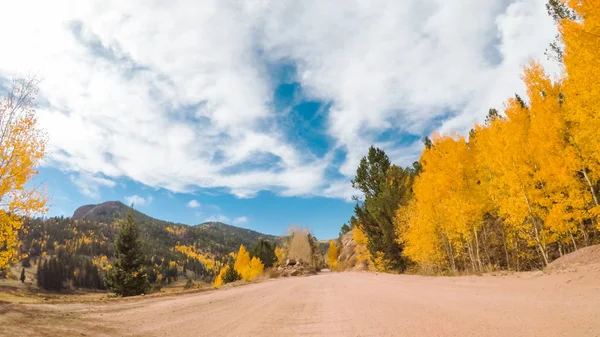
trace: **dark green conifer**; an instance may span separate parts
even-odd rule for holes
[[[112,267],[106,276],[105,282],[107,287],[118,295],[123,296],[132,296],[146,293],[149,288],[149,284],[144,265],[144,256],[142,252],[141,242],[139,238],[139,230],[134,218],[133,210],[131,209],[128,213],[124,222],[121,226],[120,230],[115,242],[115,260]]]

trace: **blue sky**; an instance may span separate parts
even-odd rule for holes
[[[155,218],[186,224],[193,225],[209,220],[215,220],[245,228],[249,228],[264,233],[276,235],[285,235],[290,224],[301,225],[312,229],[317,237],[323,239],[335,237],[341,225],[352,213],[353,204],[338,199],[317,197],[310,198],[294,197],[281,198],[270,192],[260,192],[255,198],[241,199],[229,194],[213,190],[200,191],[196,193],[173,193],[163,189],[156,189],[125,179],[119,179],[115,187],[101,187],[98,192],[101,197],[98,198],[83,194],[78,186],[73,183],[67,174],[52,168],[44,168],[35,180],[46,184],[51,198],[49,216],[71,216],[74,210],[81,205],[92,204],[108,200],[118,200],[127,204],[132,200],[129,196],[137,196],[145,200],[135,205],[136,209]]]
[[[482,121],[490,107],[501,108],[505,99],[524,90],[519,75],[523,66],[533,59],[541,61],[547,69],[560,69],[545,58],[544,51],[557,33],[545,10],[545,0],[376,1],[248,1],[232,2],[216,0],[140,3],[119,1],[58,1],[24,0],[7,3],[0,14],[0,30],[15,32],[2,38],[10,50],[0,54],[0,78],[8,79],[33,73],[42,79],[38,99],[39,126],[48,134],[48,154],[35,182],[47,185],[53,203],[49,215],[69,215],[80,205],[110,200],[135,201],[137,209],[157,218],[189,224],[215,219],[272,234],[282,234],[291,223],[311,227],[318,238],[332,238],[353,213],[351,181],[359,161],[371,144],[383,148],[395,164],[410,165],[422,150],[421,138],[433,131],[467,133],[475,122]]]

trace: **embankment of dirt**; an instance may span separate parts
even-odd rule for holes
[[[582,267],[593,269],[600,270],[600,245],[591,246],[585,247],[569,254],[563,256],[555,260],[546,267],[543,271],[548,273],[565,272],[573,271]]]

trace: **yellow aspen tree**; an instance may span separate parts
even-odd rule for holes
[[[409,258],[427,269],[439,267],[443,268],[448,267],[456,271],[454,253],[449,241],[449,234],[444,232],[446,227],[443,223],[444,219],[441,208],[438,202],[441,200],[443,191],[447,190],[445,179],[439,179],[444,176],[439,174],[438,167],[441,163],[436,157],[433,147],[425,147],[420,159],[422,170],[413,185],[413,200],[409,205],[412,209],[412,213],[406,225],[407,229],[401,237],[405,244],[404,254]],[[397,213],[396,218],[397,224],[400,218]]]
[[[357,263],[362,264],[369,265],[371,261],[371,256],[368,249],[368,238],[365,234],[363,230],[360,229],[360,225],[357,225],[352,228],[352,237],[355,244],[354,251]]]
[[[276,247],[275,250],[275,255],[277,259],[277,265],[283,265],[285,262],[287,258],[287,254],[284,248],[282,247]]]
[[[569,0],[565,2],[578,16],[578,20],[562,19],[559,23],[559,28],[564,46],[564,52],[563,61],[566,73],[563,83],[564,103],[570,125],[570,139],[577,152],[581,163],[580,171],[583,176],[594,202],[595,207],[594,212],[600,213],[598,191],[594,189],[600,178],[600,114],[600,85],[597,78],[597,70],[600,63],[600,13],[600,0]]]
[[[454,270],[462,268],[470,262],[472,268],[482,268],[479,254],[479,233],[492,228],[493,253],[499,254],[498,239],[503,240],[502,245],[508,269],[513,263],[519,271],[519,262],[531,266],[541,259],[546,266],[553,256],[549,251],[556,250],[561,255],[577,248],[580,232],[588,243],[587,225],[600,215],[599,195],[596,189],[600,180],[600,84],[595,73],[600,61],[600,0],[566,0],[562,2],[574,12],[567,11],[559,4],[553,4],[554,16],[558,21],[564,47],[563,60],[565,71],[564,77],[553,82],[538,63],[532,63],[524,70],[523,79],[526,85],[529,104],[517,96],[506,103],[503,117],[491,110],[485,125],[476,125],[467,142],[460,136],[433,136],[433,141],[428,143],[420,159],[422,169],[413,186],[413,200],[396,211],[395,224],[399,242],[405,246],[403,254],[419,264],[428,268],[448,267]]]
[[[332,239],[329,243],[329,247],[327,253],[327,262],[328,264],[330,269],[333,270],[335,269],[338,263],[338,254],[339,256],[338,248],[334,241]]]
[[[373,260],[373,269],[378,272],[385,272],[390,269],[389,268],[389,261],[384,258],[384,253],[379,251],[377,251],[374,259]]]
[[[176,245],[173,249],[176,251],[181,253],[204,264],[207,270],[219,271],[219,269],[215,260],[214,257],[209,254],[203,254],[197,251],[195,247],[190,245]]]
[[[235,260],[234,269],[241,275],[243,279],[246,279],[248,274],[248,269],[250,261],[250,257],[249,252],[245,249],[244,245],[240,245],[240,247]]]
[[[536,184],[535,173],[539,166],[535,161],[532,147],[529,140],[529,133],[531,126],[531,119],[530,110],[518,96],[509,100],[505,107],[506,118],[494,120],[491,124],[493,136],[488,138],[484,146],[480,146],[477,159],[486,167],[493,178],[488,181],[488,193],[496,194],[494,200],[498,207],[498,213],[509,227],[509,231],[528,241],[528,245],[537,247],[544,264],[549,264],[549,259],[547,249],[548,242],[543,230],[543,215],[539,206],[539,199],[543,197],[543,191]]]
[[[481,202],[477,189],[476,170],[473,156],[464,137],[456,135],[450,136],[441,136],[435,133],[432,137],[432,145],[424,150],[421,160],[423,169],[413,188],[415,195],[417,214],[413,219],[409,242],[409,254],[421,254],[420,260],[431,263],[440,259],[440,252],[445,251],[448,259],[448,265],[454,270],[458,268],[458,264],[468,263],[471,269],[483,269],[480,255],[479,232],[482,221],[482,216],[485,204]],[[426,238],[417,233],[424,230],[434,234]]]
[[[18,237],[18,231],[22,228],[23,222],[22,216],[28,216],[37,213],[45,212],[47,199],[44,190],[25,186],[37,172],[37,168],[45,153],[46,139],[44,133],[38,128],[37,114],[33,106],[33,101],[37,92],[37,81],[33,79],[15,81],[7,97],[0,101],[0,251],[0,269],[6,268],[20,258],[19,254],[20,244]]]
[[[507,122],[495,109],[490,109],[485,125],[480,125],[476,124],[469,140],[469,144],[470,150],[475,158],[476,174],[479,185],[479,200],[485,204],[485,213],[492,216],[502,218],[500,210],[500,201],[506,197],[507,189],[503,188],[502,177],[502,171],[495,165],[502,164],[502,161],[498,161],[497,155],[505,149],[497,142],[504,137],[503,125]],[[502,247],[507,268],[510,269],[514,267],[519,270],[519,252],[518,241],[521,235],[518,232],[520,228],[512,226],[503,219],[494,224],[502,242]],[[511,256],[514,256],[514,261],[511,261]]]
[[[250,261],[248,268],[247,276],[247,280],[252,280],[263,273],[264,271],[264,265],[258,257],[253,257]]]
[[[240,245],[238,253],[236,254],[234,268],[236,272],[240,274],[241,278],[248,281],[252,280],[264,272],[264,265],[258,257],[253,257],[251,260],[249,252],[245,249],[244,245]]]
[[[576,173],[580,171],[581,165],[574,146],[570,146],[566,136],[570,132],[565,118],[565,112],[561,102],[561,90],[560,83],[553,83],[538,63],[533,62],[524,71],[523,79],[527,87],[527,93],[530,98],[531,126],[528,137],[532,148],[532,153],[537,166],[534,175],[537,187],[541,191],[540,206],[545,225],[544,229],[547,233],[549,243],[558,242],[560,255],[564,254],[561,246],[572,244],[576,250],[576,246],[574,235],[578,230],[578,224],[582,223],[588,216],[585,205],[592,201],[586,190],[586,186],[580,183],[576,177]]]
[[[215,279],[213,283],[214,286],[221,286],[223,283],[223,276],[224,278],[226,271],[227,273],[228,266],[225,266],[221,268],[219,273]]]
[[[436,269],[439,267],[446,267],[450,258],[446,256],[447,251],[444,250],[444,245],[440,233],[435,210],[433,204],[421,199],[417,199],[415,192],[415,198],[408,207],[414,207],[414,215],[407,224],[407,228],[402,234],[401,239],[405,245],[403,253],[406,257],[419,264],[426,269]]]

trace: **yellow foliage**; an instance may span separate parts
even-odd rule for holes
[[[102,256],[98,256],[93,258],[92,260],[92,264],[102,271],[106,271],[111,270],[112,266],[109,262],[107,256],[103,255]]]
[[[597,76],[600,59],[600,14],[600,4],[598,0],[569,0],[565,3],[575,11],[582,20],[561,20],[559,27],[564,45],[564,63],[566,74],[563,84],[563,92],[565,96],[564,108],[568,111],[567,117],[571,129],[570,136],[584,165],[593,167],[591,180],[597,181],[600,175],[598,168],[600,160],[600,108],[599,100],[600,94],[600,86]]]
[[[280,247],[276,247],[275,249],[275,253],[277,260],[277,265],[283,265],[285,262],[287,258],[287,254],[284,248]]]
[[[246,250],[244,245],[240,245],[240,247],[235,260],[234,269],[244,278],[242,274],[248,268],[250,261],[250,256],[248,251]]]
[[[0,102],[0,130],[3,130],[0,139],[0,198],[4,204],[0,212],[0,248],[0,269],[8,268],[9,264],[16,262],[20,256],[18,250],[20,243],[17,233],[22,228],[23,222],[21,216],[39,212],[44,212],[47,199],[44,191],[37,190],[26,186],[27,182],[37,173],[36,168],[44,156],[46,143],[46,139],[43,133],[38,129],[36,112],[32,106],[32,101],[36,92],[35,80],[16,82],[6,98]]]
[[[248,269],[247,276],[247,280],[252,280],[263,273],[264,271],[264,266],[260,259],[257,257],[253,257],[250,262]]]
[[[384,253],[379,251],[378,251],[374,260],[373,261],[373,266],[374,270],[380,272],[384,272],[388,270],[390,261],[384,258]]]
[[[250,260],[250,255],[243,245],[241,245],[237,254],[234,266],[235,271],[239,273],[242,279],[245,280],[250,281],[254,279],[264,271],[264,266],[258,257],[254,257]]]
[[[331,240],[329,244],[329,246],[327,254],[327,261],[329,266],[331,270],[335,269],[338,263],[338,255],[339,255],[337,246],[333,240]]]
[[[422,265],[439,265],[444,263],[444,256],[441,247],[440,236],[437,229],[438,218],[431,204],[427,199],[417,202],[417,194],[422,193],[418,188],[415,192],[416,196],[406,207],[401,207],[397,210],[397,214],[395,220],[397,230],[400,235],[400,239],[405,245],[403,254],[412,260]],[[420,185],[415,182],[414,189]]]
[[[558,22],[563,41],[565,74],[559,81],[552,81],[540,64],[533,62],[525,68],[522,77],[527,89],[528,103],[517,96],[508,100],[504,108],[504,116],[492,113],[484,125],[476,125],[468,141],[463,137],[455,135],[445,136],[434,134],[432,145],[423,151],[420,161],[422,169],[413,186],[414,196],[412,202],[397,211],[395,223],[400,243],[406,245],[403,254],[419,264],[428,267],[482,269],[482,250],[479,243],[489,235],[481,231],[485,215],[492,215],[497,222],[494,234],[500,240],[505,262],[510,269],[510,254],[518,264],[521,258],[535,251],[543,264],[549,264],[551,245],[561,248],[567,245],[577,248],[575,237],[581,232],[587,242],[586,223],[600,214],[597,188],[600,176],[600,83],[595,75],[600,65],[600,2],[596,0],[566,0],[565,4],[576,12],[578,20],[563,19]],[[523,253],[523,245],[530,250]],[[378,265],[379,253],[374,262]]]
[[[20,256],[19,252],[20,242],[18,236],[18,232],[23,226],[22,216],[46,211],[46,200],[45,191],[29,187],[27,183],[37,172],[37,167],[45,153],[46,140],[45,136],[38,128],[36,112],[32,106],[33,100],[36,93],[36,84],[34,80],[16,82],[6,98],[0,101],[0,129],[2,133],[0,140],[0,197],[3,206],[0,212],[0,263],[0,269],[8,268],[10,264],[16,262]]]
[[[213,256],[209,254],[203,254],[197,251],[194,246],[175,245],[174,250],[183,254],[191,258],[203,263],[206,269],[215,271],[218,270],[218,266]]]
[[[228,266],[226,266],[221,268],[219,273],[215,279],[213,283],[214,286],[221,286],[223,283],[223,278],[226,272],[227,272]]]
[[[353,240],[356,245],[354,249],[356,260],[357,258],[357,263],[369,265],[372,259],[369,251],[367,247],[368,243],[368,239],[364,232],[358,226],[354,226],[352,230],[352,234]]]
[[[169,233],[180,237],[181,236],[185,233],[185,228],[182,226],[176,226],[170,225],[165,228],[168,233],[169,231]]]

